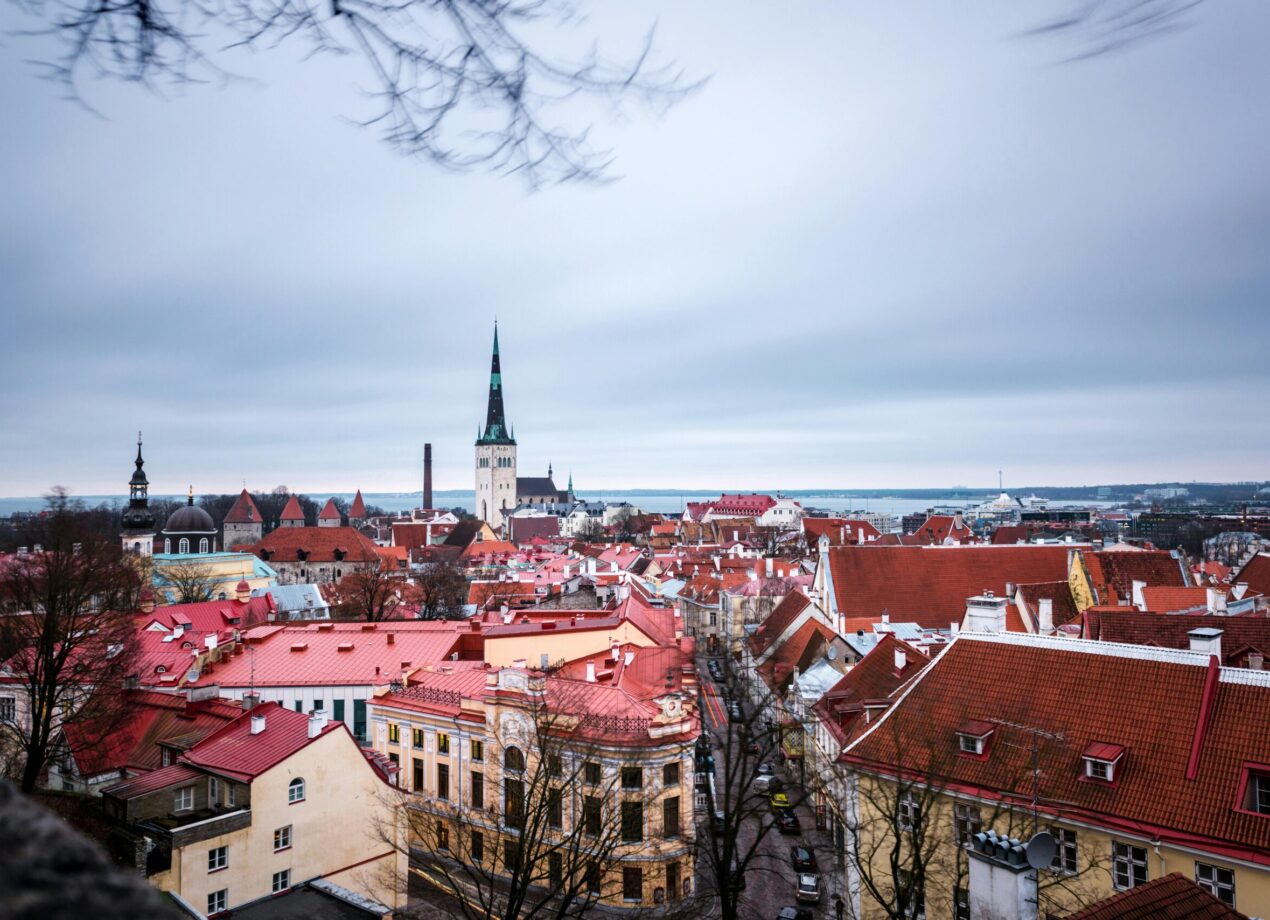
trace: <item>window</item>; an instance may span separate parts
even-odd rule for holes
[[[561,854],[557,851],[553,851],[548,854],[548,876],[549,884],[552,889],[559,889],[563,883],[563,862]]]
[[[677,786],[680,784],[681,770],[681,765],[677,762],[666,764],[663,768],[663,786]]]
[[[483,742],[479,740],[474,739],[470,741],[471,755],[471,760],[477,762],[483,762]]]
[[[345,717],[345,701],[341,699],[333,700],[333,717],[335,721],[344,721]]]
[[[194,802],[194,790],[192,786],[181,788],[176,790],[174,794],[174,811],[178,812],[192,810]]]
[[[300,699],[296,699],[294,702],[294,708],[297,713],[301,713],[303,710],[303,701]]]
[[[443,801],[448,801],[450,788],[449,769],[449,764],[437,764],[437,798]]]
[[[1050,827],[1049,831],[1056,841],[1056,851],[1049,870],[1055,874],[1076,875],[1078,870],[1077,859],[1077,835],[1075,830],[1055,827]]]
[[[16,698],[11,696],[0,697],[0,722],[9,723],[14,723],[16,720]]]
[[[424,733],[422,729],[414,728],[412,731],[412,746],[420,749],[424,747]]]
[[[228,896],[227,889],[223,889],[210,893],[207,898],[207,914],[211,915],[227,910]]]
[[[424,784],[424,763],[422,759],[417,757],[412,759],[413,773],[413,777],[412,790],[416,792],[423,792]]]
[[[599,798],[594,796],[585,796],[583,803],[584,831],[587,835],[598,837],[601,832],[601,802]]]
[[[954,841],[961,846],[968,845],[975,834],[981,832],[982,824],[980,810],[978,806],[958,802],[954,807]]]
[[[400,760],[400,755],[396,752],[389,752],[388,756],[390,760],[393,764],[399,764]]]
[[[188,538],[183,538],[179,540],[178,548],[178,552],[182,554],[188,554],[190,549],[190,544]]]
[[[663,836],[667,838],[674,838],[679,836],[681,832],[680,823],[680,801],[679,796],[667,796],[663,801]]]
[[[959,887],[954,889],[954,907],[953,920],[971,920],[971,916],[968,889]]]
[[[1086,767],[1086,774],[1089,778],[1105,782],[1109,782],[1113,779],[1114,771],[1113,765],[1104,761],[1088,759],[1085,761]]]
[[[1146,849],[1113,841],[1113,876],[1114,886],[1120,890],[1126,890],[1147,882],[1147,854]]]
[[[292,844],[292,826],[288,825],[274,830],[274,850],[278,851],[290,848]]]
[[[437,754],[448,755],[450,750],[449,738],[448,734],[439,732],[437,735]]]
[[[553,787],[549,790],[546,804],[547,806],[547,817],[548,825],[553,828],[559,828],[562,826],[563,804],[562,790],[558,787]]]
[[[504,865],[507,871],[514,873],[519,866],[520,858],[520,851],[518,839],[508,839],[504,841]]]
[[[273,873],[272,878],[272,893],[277,893],[285,890],[290,887],[290,870],[288,869]]]
[[[449,830],[446,824],[442,821],[438,820],[436,826],[436,832],[437,850],[445,852],[449,852]]]
[[[1196,862],[1195,867],[1195,883],[1224,904],[1233,908],[1235,904],[1235,881],[1233,871],[1225,868],[1204,864]]]
[[[231,782],[227,782],[225,785],[225,799],[224,804],[228,807],[232,807],[235,805],[236,795],[236,786]]]
[[[896,882],[897,886],[896,897],[896,906],[902,911],[904,916],[919,920],[925,917],[924,904],[924,893],[905,869],[897,869]]]
[[[637,902],[642,900],[643,894],[642,888],[643,886],[642,869],[638,867],[623,867],[623,900]]]
[[[643,782],[643,771],[641,767],[625,766],[621,770],[621,784],[623,789],[630,790],[642,788]]]
[[[209,777],[209,806],[214,806],[219,801],[220,785],[219,780],[215,777]]]
[[[482,833],[473,831],[470,836],[470,845],[469,847],[471,859],[476,862],[483,862],[484,854],[484,842]]]
[[[976,755],[982,755],[985,749],[987,736],[974,736],[966,734],[958,734],[959,744],[960,751],[967,754]]]
[[[681,875],[681,868],[679,862],[672,862],[667,864],[666,869],[666,884],[667,894],[670,901],[675,901],[679,900],[679,891]]]
[[[623,842],[638,842],[643,840],[643,806],[641,801],[626,801],[621,803],[621,833]]]
[[[315,713],[318,712],[324,711],[323,706],[323,700],[319,698],[315,698],[312,705],[311,711]]]
[[[354,700],[354,718],[353,733],[358,740],[364,742],[367,737],[366,730],[367,726],[366,711],[367,704],[365,700]]]
[[[524,816],[524,784],[522,780],[516,778],[506,777],[504,781],[504,814],[506,822],[510,827],[517,828],[523,826]]]
[[[1270,775],[1250,771],[1247,786],[1247,809],[1260,814],[1270,815]]]
[[[563,770],[561,757],[557,754],[548,754],[546,759],[547,775],[551,777],[558,777],[562,775]]]
[[[474,809],[484,809],[484,797],[483,774],[476,771],[472,771],[471,776],[471,804]]]
[[[600,873],[600,864],[593,860],[587,864],[586,871],[586,886],[587,894],[593,894],[598,895],[600,892],[600,883],[603,877]]]
[[[201,538],[199,546],[199,553],[208,553],[208,540],[205,538]]]
[[[209,849],[207,862],[208,866],[208,872],[212,872],[224,869],[228,866],[228,857],[227,846],[222,846]]]
[[[584,765],[584,780],[586,784],[594,786],[599,785],[601,781],[601,768],[599,763],[593,762],[586,762]]]
[[[296,778],[290,781],[288,789],[288,803],[295,803],[304,801],[306,796],[305,781],[301,778]]]
[[[907,831],[912,831],[918,826],[920,819],[920,808],[918,803],[911,793],[906,793],[897,801],[897,822],[900,828]]]
[[[400,741],[400,726],[396,723],[388,723],[388,743],[393,744],[398,744]]]
[[[525,768],[525,760],[523,752],[517,747],[513,746],[505,749],[503,761],[505,769],[518,772],[523,772]]]

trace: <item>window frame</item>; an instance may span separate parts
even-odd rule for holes
[[[644,787],[644,770],[642,766],[626,764],[622,766],[620,770],[620,781],[621,789],[625,792],[641,791]],[[634,782],[628,782],[629,777],[634,777]]]
[[[1071,877],[1079,874],[1078,852],[1078,834],[1075,829],[1050,826],[1047,831],[1055,838],[1056,848],[1055,855],[1048,870],[1051,874]]]
[[[1195,861],[1195,867],[1194,880],[1196,885],[1224,904],[1232,908],[1236,907],[1236,879],[1234,870],[1224,867]],[[1220,876],[1222,873],[1230,878],[1228,882],[1223,881]],[[1203,878],[1204,874],[1210,877]]]
[[[484,762],[483,740],[479,739],[470,739],[470,760],[474,762]]]
[[[209,847],[207,859],[207,871],[209,874],[221,871],[229,867],[228,850],[228,844],[223,844],[219,846],[210,848]]]
[[[301,777],[295,777],[288,783],[288,804],[291,805],[300,803],[306,801],[307,797],[307,782]]]
[[[624,903],[643,903],[643,869],[639,866],[623,865],[622,870],[622,899]],[[638,887],[638,895],[631,896],[632,882]]]
[[[437,755],[449,756],[450,748],[449,734],[444,732],[437,732]]]
[[[224,888],[213,892],[209,892],[207,896],[207,915],[211,916],[228,910],[228,889]]]
[[[679,787],[682,782],[682,767],[680,761],[673,761],[663,765],[662,776],[662,783],[663,787]]]
[[[288,824],[274,830],[274,843],[273,852],[281,852],[292,848],[293,825]]]
[[[188,785],[174,790],[173,795],[173,812],[176,813],[184,812],[193,810],[195,799],[193,785]]]
[[[290,868],[286,868],[273,873],[271,881],[271,894],[277,894],[285,892],[291,888],[290,877]]]
[[[642,843],[645,838],[643,803],[641,799],[624,800],[620,804],[620,839],[623,844],[636,843]]]
[[[1147,851],[1145,847],[1140,847],[1130,843],[1112,840],[1112,883],[1116,891],[1128,891],[1149,881],[1149,871]],[[1137,878],[1139,870],[1142,878]]]

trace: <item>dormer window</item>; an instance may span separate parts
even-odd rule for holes
[[[991,723],[979,720],[970,720],[960,726],[956,733],[959,753],[968,756],[981,758],[986,756],[990,740],[996,727]]]
[[[1087,747],[1081,756],[1084,770],[1084,779],[1095,782],[1110,784],[1115,784],[1119,766],[1125,752],[1124,746],[1100,742],[1095,742]]]
[[[1237,809],[1243,812],[1270,817],[1270,764],[1258,764],[1244,764],[1240,785]]]

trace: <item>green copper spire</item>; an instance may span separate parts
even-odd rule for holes
[[[495,326],[487,410],[487,419],[484,430],[478,437],[477,444],[514,444],[515,440],[506,422],[502,389],[497,322]]]

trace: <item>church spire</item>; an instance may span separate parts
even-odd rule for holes
[[[497,321],[495,325],[486,422],[484,430],[478,439],[478,444],[515,444],[514,437],[510,432],[505,416],[501,376]]]
[[[144,462],[142,454],[142,436],[138,431],[137,452],[134,471],[129,481],[129,504],[122,517],[125,532],[130,533],[152,532],[154,527],[154,519],[148,505],[148,479],[144,469]]]

